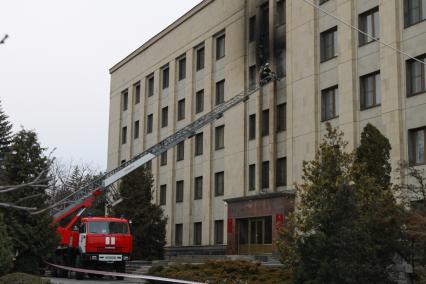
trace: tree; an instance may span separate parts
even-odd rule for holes
[[[388,152],[373,148],[383,143],[382,139],[363,139],[359,149],[368,149],[380,156],[368,166],[368,159],[359,160],[363,153],[345,153],[346,143],[343,139],[343,134],[327,124],[327,132],[314,160],[303,164],[302,184],[296,186],[299,203],[298,208],[283,233],[279,246],[284,264],[294,269],[294,283],[392,283],[388,267],[392,265],[402,235],[402,210],[396,203],[392,194],[390,181],[386,185],[383,179],[376,178],[375,173],[368,170],[374,164],[386,170],[389,165],[383,165],[379,162],[389,163],[386,159]],[[363,133],[363,137],[370,137],[370,134]]]
[[[45,189],[48,185],[47,169],[49,168],[49,159],[43,154],[45,149],[40,146],[36,133],[32,131],[21,130],[14,135],[10,146],[10,150],[6,155],[4,161],[4,176],[7,184],[26,185],[39,177],[39,182],[30,186],[17,186],[5,194],[0,195],[3,202],[22,206],[28,208],[36,206],[45,207],[47,203],[48,196]],[[23,272],[34,273],[39,273],[39,268],[54,250],[57,243],[57,239],[55,228],[50,226],[51,218],[47,212],[34,216],[25,211],[3,209],[4,218],[9,236],[14,240],[13,245],[13,250],[16,254],[14,270]]]
[[[9,122],[8,117],[4,112],[0,104],[0,165],[4,164],[3,163],[4,157],[8,151],[11,142],[12,136],[12,124]],[[4,179],[3,174],[4,167],[0,167],[0,184]]]
[[[163,209],[159,206],[152,203],[152,190],[153,180],[151,172],[144,167],[140,167],[122,179],[119,189],[123,201],[114,208],[114,214],[118,217],[124,216],[132,221],[132,231],[134,239],[133,243],[134,245],[133,253],[135,258],[142,259],[159,259],[163,258],[164,252],[164,247],[166,243],[165,239],[167,219],[163,216]]]
[[[13,248],[12,242],[7,233],[7,229],[5,224],[4,221],[3,216],[0,212],[0,278],[3,274],[4,275],[7,273],[12,269],[13,265],[13,255],[12,246]]]

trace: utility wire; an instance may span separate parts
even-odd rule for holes
[[[393,50],[410,58],[411,59],[416,61],[424,65],[426,65],[426,63],[393,46],[390,44],[384,42],[363,31],[349,23],[342,19],[334,15],[322,8],[318,5],[314,4],[314,3],[307,0],[303,1],[315,8],[327,15],[335,19],[345,25],[355,30],[373,40],[378,42],[382,45],[392,49]]]

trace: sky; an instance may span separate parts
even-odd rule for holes
[[[36,131],[43,146],[51,149],[56,148],[54,155],[63,162],[68,162],[90,164],[100,170],[106,169],[107,150],[110,76],[108,69],[202,1],[200,0],[67,0],[0,0],[0,39],[6,34],[10,35],[5,44],[0,45],[0,99],[3,110],[9,117],[14,126],[14,132],[23,128]]]

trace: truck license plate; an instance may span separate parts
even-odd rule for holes
[[[99,261],[122,261],[122,255],[101,255],[103,254],[99,255]]]

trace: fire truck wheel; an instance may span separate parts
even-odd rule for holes
[[[76,267],[78,268],[82,268],[83,266],[82,260],[82,256],[80,254],[76,256]],[[76,272],[76,279],[79,280],[83,280],[84,278],[84,273],[80,272]]]

